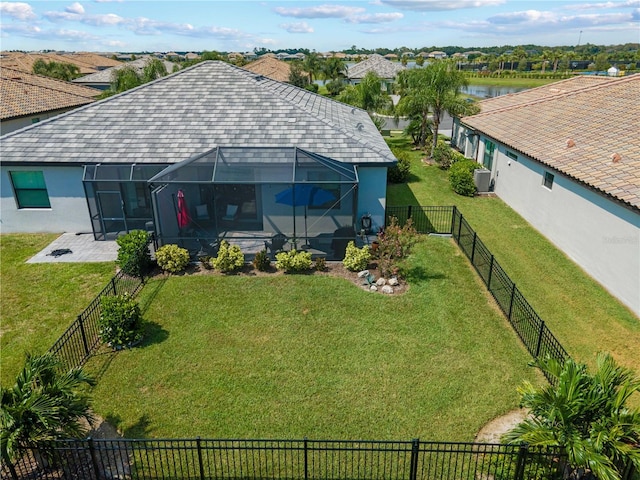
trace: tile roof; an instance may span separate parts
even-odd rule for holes
[[[53,61],[58,62],[69,63],[77,65],[81,74],[88,74],[96,72],[98,69],[94,63],[87,63],[84,58],[77,58],[71,55],[66,55],[51,53],[44,54],[32,53],[10,52],[2,52],[0,63],[1,68],[7,67],[25,71],[31,73],[33,69],[33,65],[39,58],[47,62]]]
[[[207,61],[134,89],[6,135],[1,138],[3,162],[91,163],[95,162],[146,163],[175,163],[218,146],[296,146],[343,162],[383,164],[395,162],[393,155],[366,112],[285,83],[278,82],[223,62]]]
[[[372,71],[382,78],[387,79],[392,79],[396,77],[397,73],[407,68],[401,64],[392,62],[386,58],[378,54],[373,54],[367,59],[349,67],[347,76],[351,79],[356,79],[363,78],[370,71]]]
[[[627,77],[610,79],[603,81],[587,77],[573,82],[559,82],[549,85],[547,95],[533,95],[524,91],[510,96],[510,102],[501,101],[500,108],[484,110],[477,115],[461,118],[462,123],[533,159],[635,208],[640,210],[640,116],[636,110],[640,102],[640,74]],[[499,103],[486,101],[481,102],[481,106]],[[583,88],[572,88],[581,83]]]
[[[76,107],[93,102],[101,92],[95,89],[72,84],[72,83],[33,74],[3,66],[0,70],[0,97],[2,101],[0,105],[0,119],[5,120],[32,114]]]
[[[111,82],[112,72],[123,68],[127,66],[131,66],[141,73],[151,57],[148,56],[128,62],[118,62],[117,66],[112,67],[87,75],[72,80],[73,83],[84,84],[99,84],[97,83],[107,84]],[[175,64],[176,63],[164,60],[163,61],[168,73],[171,73]]]
[[[263,75],[271,79],[282,82],[289,82],[290,66],[289,64],[274,57],[264,55],[259,59],[244,66],[243,68],[257,74]]]

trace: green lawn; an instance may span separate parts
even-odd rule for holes
[[[26,264],[27,260],[45,247],[59,235],[55,234],[25,234],[17,235],[5,234],[0,237],[0,305],[1,309],[0,336],[0,380],[2,385],[11,385],[23,362],[25,352],[44,353],[106,284],[115,272],[114,263],[97,263],[77,264],[67,263],[45,264]]]
[[[536,371],[526,365],[529,358],[500,313],[492,306],[466,261],[449,238],[425,238],[412,257],[409,268],[410,288],[404,295],[388,296],[367,292],[347,280],[317,275],[282,275],[262,277],[179,276],[149,281],[140,298],[147,319],[152,322],[151,333],[143,347],[99,358],[90,366],[103,372],[94,395],[96,411],[114,422],[129,437],[194,437],[312,438],[470,440],[485,422],[517,406],[516,388],[524,378],[542,382]]]
[[[596,351],[608,351],[622,364],[640,372],[640,321],[632,312],[613,297],[499,198],[463,197],[454,193],[449,186],[447,173],[434,166],[427,166],[420,161],[421,154],[413,151],[412,180],[406,185],[392,185],[388,193],[389,205],[456,205],[505,270],[572,357],[580,361],[593,364]],[[406,139],[398,136],[388,141],[398,147],[407,148]]]
[[[483,85],[508,87],[532,88],[559,81],[559,78],[551,79],[525,78],[513,78],[507,77],[503,78],[489,77],[468,77],[469,85]]]

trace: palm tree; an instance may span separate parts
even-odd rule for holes
[[[143,69],[143,81],[144,83],[152,81],[167,75],[167,70],[164,62],[157,58],[153,58],[147,62]]]
[[[618,366],[609,354],[598,354],[596,362],[596,372],[590,375],[585,365],[568,360],[563,364],[554,359],[539,360],[538,365],[547,376],[555,380],[554,384],[537,389],[527,382],[519,390],[522,405],[530,410],[531,416],[505,435],[502,440],[511,443],[523,443],[534,446],[556,446],[565,448],[569,461],[565,468],[565,478],[584,479],[596,477],[600,480],[620,480],[620,469],[631,461],[636,469],[640,469],[640,409],[631,409],[624,404],[636,392],[640,392],[640,378],[635,376],[631,370]]]
[[[546,65],[547,61],[552,57],[552,52],[545,48],[540,56],[541,62],[541,73],[543,74],[545,73]]]
[[[88,396],[78,391],[83,384],[93,385],[96,383],[80,369],[73,369],[65,373],[61,373],[61,364],[55,357],[49,354],[34,356],[27,354],[25,364],[12,388],[0,387],[0,457],[9,467],[19,453],[21,447],[34,447],[39,441],[61,438],[76,438],[85,435],[85,430],[79,422],[83,418],[91,422],[92,418]]]
[[[309,82],[313,84],[315,75],[316,77],[321,70],[322,64],[321,60],[319,56],[316,52],[311,52],[305,56],[303,63],[304,70],[308,73],[309,77]]]
[[[388,113],[392,106],[392,102],[389,96],[382,88],[382,80],[378,75],[373,72],[368,72],[359,84],[354,86],[350,86],[343,90],[338,98],[338,100],[363,109],[372,114],[373,112],[384,113]]]
[[[346,76],[347,74],[347,68],[345,64],[342,59],[335,57],[330,57],[323,62],[322,68],[322,72],[325,80],[329,79],[333,81],[336,81]]]

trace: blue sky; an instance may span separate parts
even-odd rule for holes
[[[464,47],[533,44],[553,46],[591,43],[609,45],[640,41],[640,0],[601,1],[422,0],[314,1],[157,1],[99,0],[62,2],[46,1],[0,2],[1,23],[0,48],[4,50],[135,51],[246,51],[262,47],[269,49],[290,48],[307,48],[321,52],[343,50],[353,46],[371,48],[421,47],[455,45]]]

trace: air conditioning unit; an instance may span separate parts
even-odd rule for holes
[[[474,169],[474,182],[478,192],[481,193],[485,193],[489,192],[491,177],[491,171],[486,169]]]

